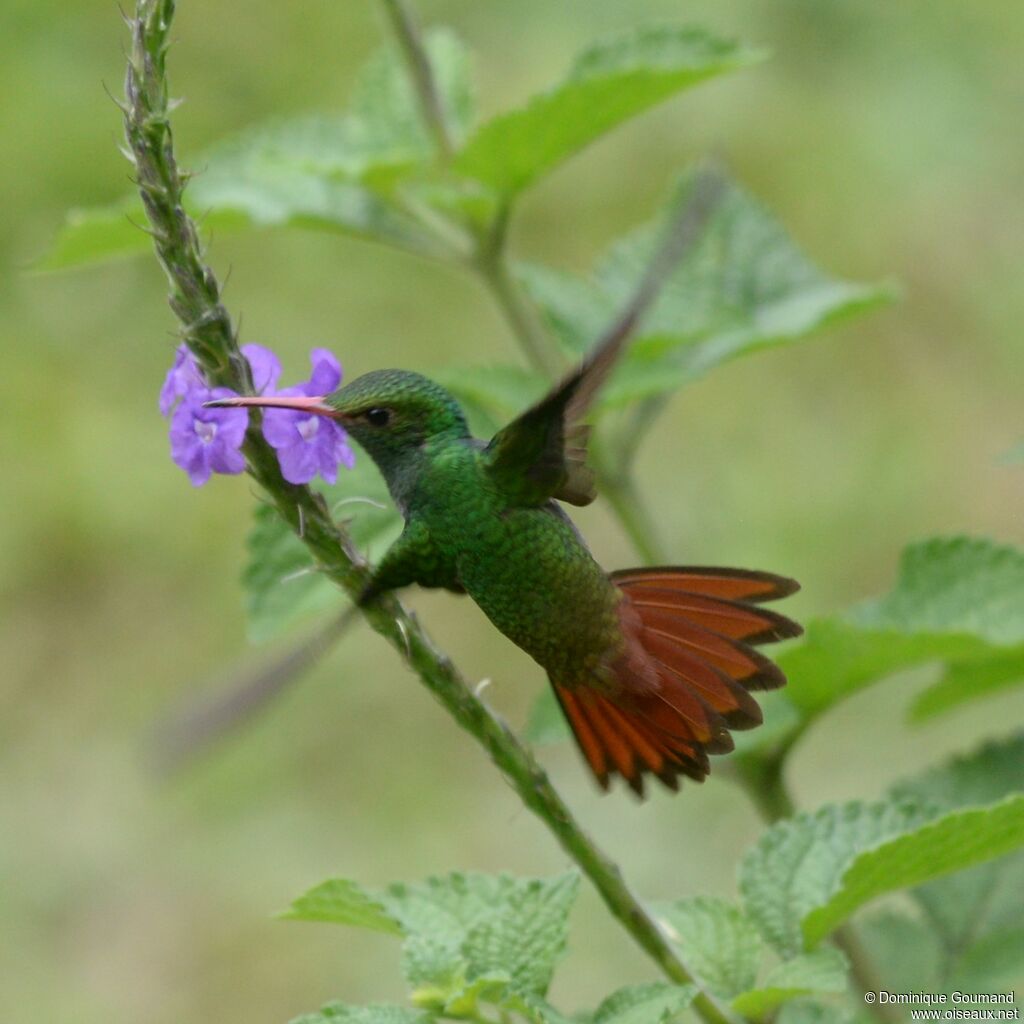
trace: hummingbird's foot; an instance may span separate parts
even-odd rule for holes
[[[480,698],[484,690],[491,685],[492,680],[488,677],[483,679],[474,687],[473,692],[476,697]]]

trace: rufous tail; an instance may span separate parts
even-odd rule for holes
[[[760,572],[704,567],[657,567],[617,571],[610,576],[625,596],[618,611],[627,649],[611,668],[613,677],[608,686],[552,683],[579,746],[602,788],[607,788],[611,775],[619,773],[636,793],[643,796],[645,774],[654,775],[671,790],[677,790],[679,774],[701,782],[709,772],[708,754],[725,753],[734,748],[729,730],[751,729],[762,723],[762,713],[750,691],[775,689],[786,684],[782,671],[753,647],[802,634],[801,626],[759,604],[784,597],[800,589],[794,580]]]

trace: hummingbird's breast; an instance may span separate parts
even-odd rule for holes
[[[617,609],[622,596],[593,557],[569,517],[554,501],[538,507],[510,507],[480,468],[478,450],[466,449],[467,454],[440,461],[422,482],[430,493],[421,504],[433,541],[454,557],[460,582],[497,628],[554,675],[561,678],[590,677],[622,651],[622,640]]]

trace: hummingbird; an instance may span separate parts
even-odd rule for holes
[[[587,462],[588,429],[581,421],[620,356],[631,328],[649,301],[659,270],[649,273],[632,304],[583,361],[541,398],[487,441],[472,438],[463,409],[447,389],[419,373],[396,369],[373,370],[324,396],[226,398],[208,404],[285,408],[336,420],[377,465],[404,520],[404,531],[381,558],[358,601],[365,604],[384,592],[415,585],[469,595],[496,628],[537,662],[546,672],[583,757],[603,790],[617,773],[642,798],[646,775],[677,791],[681,775],[701,783],[709,773],[709,756],[733,750],[731,732],[761,725],[762,711],[751,693],[784,686],[783,672],[756,649],[760,644],[800,635],[800,625],[763,605],[800,589],[793,579],[760,571],[702,566],[655,566],[605,572],[562,506],[585,506],[596,498],[595,474]],[[678,255],[667,245],[659,262],[667,266]]]

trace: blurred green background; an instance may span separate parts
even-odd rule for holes
[[[0,77],[5,104],[0,231],[0,342],[3,351],[0,669],[0,1018],[78,1022],[283,1021],[334,996],[356,1001],[402,997],[396,949],[389,938],[271,919],[308,884],[342,873],[373,885],[455,868],[546,873],[566,860],[487,763],[378,638],[360,628],[261,721],[182,776],[162,781],[145,767],[148,731],[172,703],[201,690],[247,651],[238,578],[253,495],[242,477],[194,491],[170,461],[155,398],[175,343],[161,272],[151,258],[53,277],[25,271],[51,241],[67,207],[112,201],[128,188],[117,111],[102,89],[120,90],[125,36],[114,4],[7,0]],[[527,198],[514,229],[514,250],[580,269],[613,237],[650,214],[683,163],[717,152],[826,269],[853,279],[898,278],[903,301],[805,343],[729,365],[677,397],[644,448],[639,472],[677,559],[769,568],[799,577],[805,589],[789,611],[807,618],[888,588],[903,544],[932,534],[968,532],[1023,544],[1024,467],[999,461],[1024,435],[1022,108],[1024,10],[1019,3],[940,0],[693,0],[520,0],[516,3],[422,0],[424,21],[451,24],[477,51],[482,108],[488,114],[544,86],[592,38],[650,20],[691,20],[773,50],[772,61],[700,88],[620,130],[561,169]],[[311,345],[332,346],[352,374],[388,364],[416,368],[519,359],[512,337],[479,287],[459,273],[352,240],[280,231],[214,238],[212,256],[245,339],[270,343],[285,356],[287,378],[300,379]],[[213,0],[181,4],[171,65],[179,152],[186,158],[222,135],[269,116],[342,106],[356,67],[380,40],[382,22],[369,0],[278,5]],[[720,770],[707,785],[637,805],[620,793],[601,799],[568,745],[543,753],[559,785],[646,896],[733,891],[734,861],[761,828],[751,806]],[[1020,721],[1020,700],[1007,695],[907,732],[901,712],[923,677],[920,673],[859,694],[817,726],[796,751],[790,782],[801,805],[880,793],[892,779]],[[517,723],[543,682],[541,671],[497,635],[466,600],[416,594],[411,601],[470,678],[491,677],[488,700]],[[614,983],[651,977],[651,970],[587,891],[574,917],[572,952],[552,995],[568,1009],[595,1002]],[[600,559],[613,567],[635,559],[601,503],[577,516]]]

